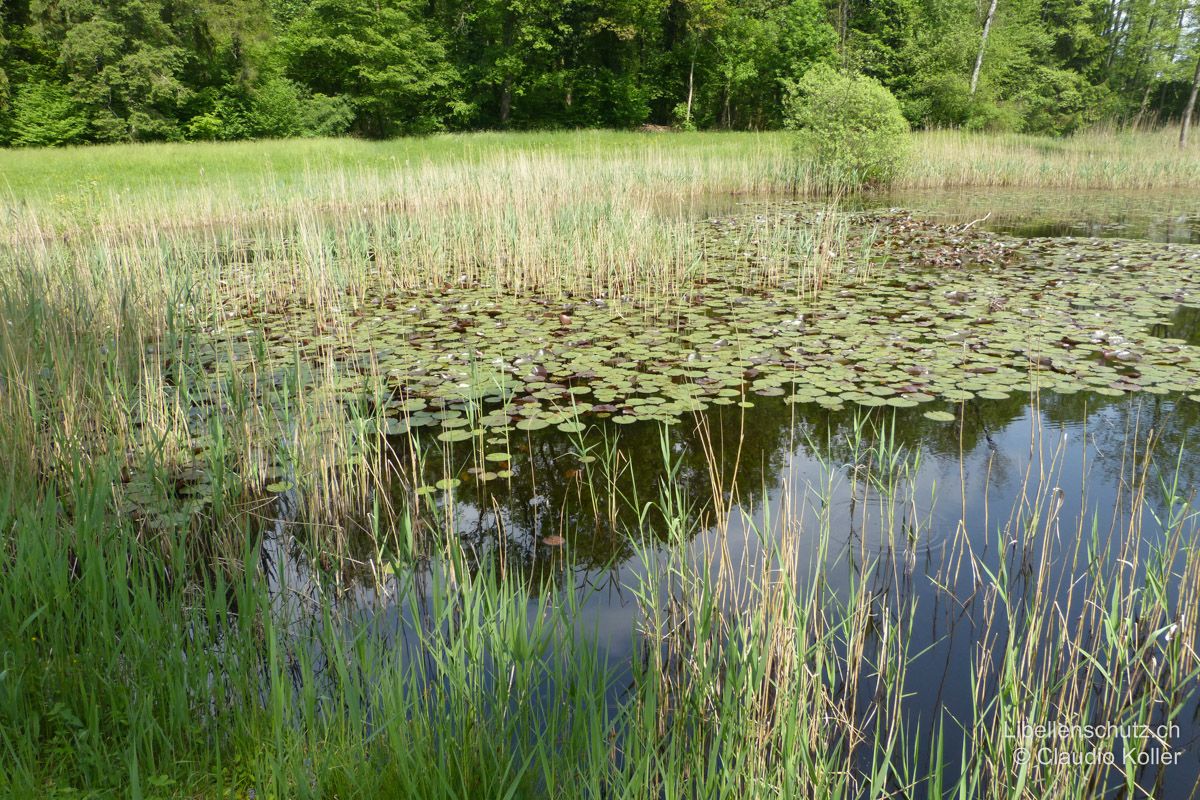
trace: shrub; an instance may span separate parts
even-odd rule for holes
[[[1014,102],[1004,101],[994,101],[986,97],[979,97],[972,103],[970,114],[965,127],[968,131],[998,134],[1018,132],[1022,130],[1024,123],[1021,109]]]
[[[197,114],[190,118],[185,127],[185,132],[188,139],[197,140],[234,140],[248,138],[253,134],[244,108],[247,104],[238,87],[226,86],[219,89],[205,90],[200,96],[197,105],[200,110]]]
[[[816,65],[798,81],[788,86],[789,96],[785,110],[785,120],[789,128],[796,129],[801,158],[810,160],[809,177],[827,190],[886,186],[892,182],[903,165],[908,150],[909,128],[898,101],[889,90],[873,78],[840,72],[826,65]]]
[[[936,127],[955,127],[963,125],[969,117],[972,107],[968,77],[949,73],[938,72],[921,79],[905,105],[907,118],[918,124]]]
[[[18,91],[12,105],[11,118],[11,130],[12,144],[20,146],[43,146],[71,144],[82,140],[88,128],[88,121],[65,90],[52,84],[38,81],[25,84]]]
[[[1024,131],[1037,134],[1058,135],[1070,134],[1094,124],[1100,120],[1100,112],[1105,104],[1105,88],[1093,86],[1075,71],[1038,66],[1028,78],[1026,87],[1018,96],[1024,108]]]
[[[688,131],[695,131],[697,127],[695,121],[694,116],[690,116],[686,103],[679,103],[674,108],[672,112],[672,117],[674,125],[677,129]]]
[[[220,140],[224,131],[223,121],[213,113],[203,113],[191,118],[187,125],[187,138],[194,140]]]
[[[280,77],[269,77],[251,90],[246,115],[247,128],[251,136],[281,138],[301,133],[301,121],[303,100],[301,87],[291,81]]]

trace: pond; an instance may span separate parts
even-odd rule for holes
[[[472,571],[490,569],[530,591],[529,614],[545,613],[544,600],[572,606],[575,633],[594,642],[611,672],[607,714],[617,720],[638,661],[662,646],[645,626],[647,583],[667,602],[679,588],[660,579],[667,550],[682,548],[693,570],[733,585],[765,575],[786,540],[798,598],[814,590],[829,605],[863,603],[868,618],[902,619],[905,671],[885,715],[878,682],[865,681],[847,690],[865,736],[891,714],[913,738],[940,728],[946,754],[973,748],[984,699],[1004,694],[1014,632],[1048,608],[1055,620],[1033,624],[1071,634],[1082,649],[1106,653],[1105,625],[1118,616],[1137,628],[1143,607],[1109,587],[1153,581],[1164,609],[1188,605],[1197,537],[1192,501],[1200,472],[1200,348],[1200,249],[1200,202],[1195,198],[1040,192],[904,193],[861,203],[855,218],[831,223],[809,205],[766,210],[758,204],[704,223],[711,250],[725,257],[696,283],[703,291],[621,312],[609,301],[580,298],[510,308],[485,289],[453,288],[423,304],[383,296],[361,320],[375,363],[393,379],[383,415],[392,484],[384,506],[404,515],[415,539],[454,533]],[[352,637],[368,636],[403,662],[423,659],[421,606],[395,602],[395,584],[432,581],[446,567],[437,559],[399,554],[386,577],[348,586],[341,602]],[[1182,692],[1153,706],[1152,722],[1170,722],[1173,762],[1130,769],[1137,787],[1161,797],[1185,796],[1200,779],[1200,737],[1195,674],[1182,678]],[[245,353],[332,347],[304,316],[275,323],[261,340],[244,335]],[[268,538],[268,568],[305,596],[317,579],[303,552]],[[1075,695],[1091,724],[1112,723],[1109,693],[1085,685]],[[1166,626],[1132,634],[1157,659],[1176,633]],[[812,263],[827,246],[841,247],[849,267],[822,277]],[[1022,669],[1053,670],[1057,655],[1039,649],[1024,645]],[[865,635],[864,661],[882,662],[887,636]],[[786,252],[808,247],[802,264],[761,245],[784,239]],[[843,225],[824,241],[803,241],[803,230]],[[1003,586],[1003,614],[982,586]],[[740,595],[733,589],[720,602],[736,617]],[[1106,616],[1097,601],[1120,600],[1122,613]],[[287,609],[302,641],[304,609]],[[1117,791],[1126,780],[1114,772],[1100,788]],[[341,343],[347,365],[367,353]],[[921,744],[914,749],[925,766],[937,751]],[[1195,628],[1197,620],[1167,616],[1171,625]],[[331,663],[320,643],[311,643],[319,663]],[[252,314],[231,330],[254,329]],[[216,346],[208,364],[220,373]]]
[[[1156,462],[1165,481],[1195,487],[1200,457],[1185,445],[1200,434],[1200,408],[1186,400],[1044,395],[1036,408],[1023,400],[974,402],[954,425],[927,420],[918,409],[877,410],[867,422],[851,411],[827,411],[765,398],[752,407],[704,411],[701,425],[675,424],[664,434],[690,497],[712,497],[710,466],[715,459],[732,519],[690,531],[689,552],[702,563],[720,552],[750,580],[764,559],[763,531],[788,514],[798,518],[801,580],[824,582],[832,597],[847,597],[858,582],[868,582],[876,605],[914,614],[907,646],[912,656],[904,686],[906,723],[921,731],[948,719],[969,719],[981,691],[974,666],[987,637],[1004,634],[982,603],[971,603],[978,579],[962,562],[967,547],[994,571],[1006,566],[1018,575],[1012,588],[1031,602],[1057,604],[1071,621],[1085,615],[1084,594],[1072,585],[1082,573],[1078,557],[1096,531],[1114,546],[1098,551],[1105,568],[1155,557],[1180,512],[1160,486],[1139,484],[1134,443],[1153,432],[1157,439]],[[657,423],[641,422],[615,430],[609,446],[624,454],[629,466],[617,477],[592,475],[580,459],[580,438],[538,430],[514,447],[511,480],[479,484],[466,480],[454,490],[454,523],[477,568],[502,562],[507,577],[543,592],[575,594],[579,636],[595,637],[605,660],[620,674],[640,655],[639,621],[643,611],[633,588],[654,572],[634,554],[633,530],[670,539],[660,520],[639,521],[636,506],[611,497],[656,499],[668,472]],[[382,647],[421,658],[422,616],[365,586],[354,594],[352,618],[368,626]],[[1178,717],[1186,721],[1170,747],[1183,757],[1168,769],[1149,768],[1138,775],[1139,785],[1160,785],[1165,797],[1191,787],[1200,777],[1195,695]],[[1053,518],[1018,545],[1013,510],[1048,502],[1054,503]],[[628,680],[613,680],[608,698],[612,715],[627,701]],[[451,451],[426,462],[432,476],[446,473],[444,458],[469,464],[470,457]],[[1044,571],[1030,563],[1051,552],[1058,560]],[[884,452],[899,458],[894,464],[867,464]],[[951,735],[944,746],[957,753],[963,738]],[[305,584],[303,568],[289,579],[292,586]]]
[[[1136,239],[1157,242],[1200,243],[1200,200],[1193,193],[1156,190],[1132,191],[1082,191],[1062,189],[1036,189],[963,188],[935,190],[904,190],[866,199],[857,205],[864,207],[896,207],[910,210],[919,215],[945,222],[965,224],[979,219],[982,227],[995,232],[1020,237],[1092,237]]]

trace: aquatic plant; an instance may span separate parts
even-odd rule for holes
[[[930,534],[928,517],[905,510],[925,503],[893,435],[864,421],[850,427],[837,458],[767,503],[767,486],[743,496],[705,532],[696,530],[696,502],[668,428],[657,441],[663,477],[654,494],[634,502],[637,518],[657,517],[666,527],[665,543],[647,527],[626,531],[635,547],[634,571],[620,581],[637,603],[638,630],[600,636],[585,609],[600,588],[577,582],[571,548],[542,548],[542,572],[523,576],[450,537],[418,561],[382,552],[378,587],[336,592],[316,561],[289,570],[182,582],[184,546],[166,563],[140,549],[129,522],[111,513],[111,475],[79,473],[62,486],[76,501],[66,527],[54,502],[34,502],[10,479],[0,492],[0,517],[10,534],[0,559],[5,578],[0,602],[6,668],[0,674],[0,741],[9,755],[0,790],[13,795],[130,792],[144,796],[261,795],[369,797],[385,791],[439,798],[467,794],[593,797],[931,794],[935,796],[1087,798],[1104,788],[1151,792],[1161,772],[1100,761],[1079,769],[1027,761],[1017,750],[1040,745],[1081,758],[1094,750],[1123,754],[1112,737],[1030,740],[1031,724],[1168,725],[1183,722],[1196,700],[1195,614],[1200,606],[1194,515],[1148,525],[1158,482],[1148,443],[1133,437],[1124,465],[1116,535],[1102,534],[1094,517],[1063,513],[1062,493],[1082,502],[1088,488],[1060,485],[1062,450],[1041,448],[1050,437],[1035,428],[1019,504],[999,511],[995,548],[972,548],[971,519],[937,548],[922,547],[923,566],[914,574],[907,554]],[[966,644],[975,700],[964,712],[912,707],[913,672],[931,669],[927,649],[954,635],[954,619],[979,630]],[[846,490],[856,496],[861,537],[846,539],[836,532],[832,500]],[[931,633],[916,594],[895,576],[916,574],[945,604]],[[1173,752],[1180,742],[1145,739],[1136,751]],[[635,644],[625,661],[604,653],[628,634]]]
[[[1097,402],[1105,416],[1141,397],[1156,415],[1192,413],[1197,372],[1181,304],[1195,303],[1194,252],[1184,247],[1108,241],[1018,240],[896,212],[850,212],[815,204],[705,205],[704,196],[778,189],[784,139],[742,136],[659,139],[593,135],[449,137],[387,145],[308,143],[188,150],[162,183],[164,147],[88,151],[100,171],[117,156],[134,166],[58,192],[39,190],[35,155],[2,153],[10,188],[0,255],[0,719],[0,794],[41,795],[475,796],[479,794],[613,796],[921,792],[925,785],[970,796],[1093,796],[1098,786],[1145,784],[1146,772],[1097,769],[1071,777],[1032,766],[1014,783],[1014,731],[1035,717],[1175,720],[1191,712],[1195,686],[1196,552],[1187,461],[1155,458],[1138,431],[1121,431],[1113,452],[1129,495],[1102,498],[1120,524],[1110,532],[1062,507],[1083,502],[1035,437],[1018,502],[971,519],[963,468],[961,528],[939,540],[930,502],[958,504],[953,485],[921,483],[924,453],[992,445],[987,409],[1022,407],[1035,389],[1045,407],[1064,413]],[[930,650],[911,594],[916,563],[929,564],[940,607],[983,631],[969,651],[976,701],[969,715],[933,719],[942,748],[932,758],[906,717],[905,686]],[[1155,175],[1153,149],[1132,170],[1128,147],[1101,138],[1097,166],[1037,175],[1010,166],[978,173],[984,180],[1137,181]],[[635,643],[607,650],[584,608],[608,588],[632,598],[639,611]],[[821,476],[776,488],[796,441],[814,442]],[[794,424],[760,427],[749,414],[769,410]],[[922,439],[910,440],[885,415],[900,414]],[[275,173],[245,164],[277,152]],[[852,410],[865,415],[857,426],[830,423]],[[832,514],[849,507],[851,538]],[[205,158],[229,155],[229,173]]]

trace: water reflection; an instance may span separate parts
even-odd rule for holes
[[[622,426],[594,417],[583,434],[514,431],[496,448],[512,455],[503,465],[512,476],[480,481],[481,462],[471,443],[416,445],[406,438],[393,440],[395,476],[387,506],[413,518],[416,538],[435,542],[449,531],[465,545],[472,570],[494,565],[505,578],[532,587],[534,599],[570,595],[580,604],[574,631],[597,644],[618,677],[651,646],[638,633],[640,606],[628,590],[647,576],[640,545],[666,541],[672,533],[658,501],[669,486],[688,504],[690,551],[700,561],[720,550],[735,564],[761,564],[765,543],[781,518],[792,518],[800,532],[802,583],[819,579],[835,599],[866,581],[874,603],[895,616],[913,615],[903,713],[910,730],[927,732],[944,724],[946,753],[960,753],[957,724],[971,719],[980,697],[995,693],[999,676],[992,669],[978,685],[976,665],[993,654],[1016,619],[996,621],[979,602],[980,568],[1008,575],[1006,586],[1018,615],[1036,605],[1053,607],[1069,624],[1083,617],[1085,561],[1129,559],[1131,583],[1144,574],[1144,561],[1161,545],[1182,507],[1190,509],[1200,477],[1200,404],[1184,397],[1146,394],[1117,397],[1078,393],[902,408],[834,410],[751,395],[752,406],[715,406],[667,429],[647,421]],[[1200,243],[1200,204],[1198,198],[1040,192],[909,192],[870,201],[915,209],[956,223],[982,219],[993,230],[1024,236],[1114,236]],[[395,605],[390,595],[364,585],[350,588],[346,630],[361,631],[364,624],[403,663],[424,660],[421,607]],[[1200,707],[1194,694],[1180,714],[1179,764],[1138,775],[1140,785],[1156,784],[1158,797],[1185,796],[1200,780]],[[1200,310],[1181,306],[1154,335],[1200,344]],[[432,579],[430,562],[412,557],[398,579],[426,586]],[[611,681],[610,715],[627,700],[628,680]],[[417,492],[450,478],[459,482],[452,491]],[[953,423],[928,419],[930,409],[951,411]],[[307,580],[299,568],[288,577],[294,586]],[[1163,590],[1173,598],[1182,587],[1170,584]],[[1038,563],[1046,553],[1056,554],[1052,564]],[[828,548],[817,534],[829,531]]]
[[[565,539],[577,564],[595,569],[632,556],[631,531],[665,536],[661,515],[644,514],[645,503],[656,501],[669,469],[692,502],[698,533],[731,503],[748,502],[789,482],[797,493],[806,485],[828,486],[831,471],[850,484],[881,439],[891,452],[921,454],[921,467],[912,478],[939,496],[929,507],[944,521],[957,523],[962,504],[946,502],[950,493],[981,499],[986,493],[997,508],[1012,504],[1035,447],[1055,460],[1061,483],[1105,496],[1118,490],[1120,462],[1110,457],[1123,452],[1134,434],[1155,435],[1156,457],[1166,459],[1164,469],[1178,466],[1184,485],[1195,485],[1200,459],[1184,446],[1200,427],[1200,405],[1184,398],[1149,395],[1119,398],[1083,393],[1040,395],[1035,409],[1025,397],[951,405],[956,422],[931,421],[924,415],[931,407],[829,410],[812,404],[789,404],[779,397],[754,397],[752,408],[714,407],[666,429],[650,421],[621,426],[595,421],[583,435],[566,434],[550,429],[529,433],[515,432],[504,448],[512,453],[511,478],[479,482],[468,468],[475,460],[470,447],[439,445],[423,450],[419,475],[401,465],[392,500],[395,507],[406,508],[423,502],[410,496],[413,487],[434,485],[449,474],[463,481],[452,494],[459,535],[478,552],[507,558],[509,568],[537,564],[551,549],[542,543],[553,536]],[[445,525],[446,514],[426,513],[416,517],[429,526]],[[447,497],[439,492],[424,500],[445,511]],[[875,462],[868,470],[877,481],[885,465]]]
[[[1180,305],[1172,314],[1167,324],[1155,325],[1151,330],[1151,334],[1164,338],[1179,339],[1190,345],[1200,345],[1200,308]]]
[[[546,429],[510,441],[512,479],[477,483],[465,469],[474,456],[459,444],[427,450],[420,475],[408,475],[394,486],[396,507],[412,507],[412,487],[457,474],[465,480],[454,492],[423,496],[427,511],[417,516],[435,530],[452,517],[477,569],[489,563],[540,592],[571,593],[582,603],[575,630],[597,640],[607,662],[619,674],[648,646],[636,633],[640,608],[627,590],[646,574],[633,542],[667,537],[666,520],[652,505],[672,474],[691,506],[691,549],[698,560],[723,548],[734,564],[753,565],[764,560],[762,531],[789,514],[799,522],[805,582],[819,576],[835,599],[866,579],[875,601],[895,615],[916,614],[907,652],[915,654],[905,688],[906,723],[926,731],[948,720],[969,720],[978,698],[996,687],[975,684],[975,663],[1005,637],[1007,622],[990,619],[976,598],[979,580],[964,552],[991,571],[1010,570],[1009,588],[1015,608],[1055,605],[1068,621],[1083,616],[1080,560],[1091,536],[1116,538],[1123,546],[1088,556],[1142,562],[1160,544],[1179,505],[1163,488],[1175,486],[1190,502],[1200,474],[1200,451],[1187,445],[1200,434],[1200,403],[1174,397],[1139,395],[1118,398],[1080,394],[969,402],[955,408],[956,422],[936,422],[923,416],[928,407],[837,411],[755,396],[753,408],[715,407],[668,429],[649,422],[623,426],[599,422],[581,436]],[[421,621],[412,608],[397,608],[365,589],[357,598],[359,616],[406,658],[421,658]],[[1191,720],[1172,749],[1185,751],[1180,762],[1144,779],[1162,782],[1167,796],[1200,780],[1195,697],[1181,718]],[[609,713],[626,701],[627,681],[613,680]],[[1048,497],[1051,512],[1028,530],[1023,526],[1035,505],[1044,513]],[[1136,497],[1144,496],[1147,512],[1129,524]],[[1037,559],[1051,551],[1066,555],[1043,570]],[[1145,463],[1161,481],[1138,483]],[[819,545],[822,525],[833,534],[827,550]],[[947,724],[950,753],[963,745]],[[544,544],[560,535],[564,546]]]
[[[1063,236],[1138,239],[1168,243],[1200,243],[1200,195],[1193,191],[1076,191],[1061,189],[1010,189],[993,187],[937,190],[905,190],[857,199],[852,203],[864,208],[897,207],[940,222],[960,224],[977,221],[979,226],[995,232],[1026,238]]]

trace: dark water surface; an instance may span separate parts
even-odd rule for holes
[[[1200,243],[1200,194],[1184,190],[1086,191],[1059,189],[964,188],[937,190],[904,190],[857,199],[854,204],[863,208],[896,207],[908,210],[919,216],[943,222],[964,224],[979,220],[978,226],[991,231],[1024,238],[1064,236],[1137,239],[1165,243]]]
[[[450,493],[423,494],[424,523],[437,530],[452,504],[456,530],[475,563],[500,562],[509,580],[522,580],[540,592],[575,592],[581,603],[579,635],[596,636],[611,668],[621,674],[638,654],[640,608],[630,589],[645,571],[632,537],[668,537],[661,515],[639,516],[639,509],[658,500],[671,460],[698,522],[689,546],[698,560],[724,546],[735,565],[761,562],[763,537],[756,531],[789,514],[799,518],[802,582],[819,574],[836,597],[865,580],[884,606],[915,610],[905,702],[908,724],[924,733],[945,722],[947,754],[962,752],[955,725],[973,717],[975,664],[981,649],[997,648],[1004,624],[983,625],[983,609],[969,601],[979,583],[964,559],[966,549],[991,570],[1009,569],[1008,585],[1018,604],[1035,591],[1028,577],[1047,540],[1058,558],[1036,603],[1054,605],[1070,620],[1083,613],[1077,581],[1086,539],[1115,543],[1098,554],[1115,571],[1132,554],[1148,557],[1167,534],[1167,522],[1190,512],[1200,472],[1200,404],[1183,397],[1144,394],[1114,397],[1082,393],[900,408],[833,410],[750,395],[753,407],[713,407],[667,429],[651,421],[619,426],[592,418],[585,434],[569,435],[550,429],[512,434],[510,478],[481,483],[473,478],[470,448],[441,445],[420,454],[424,462],[416,475],[400,443],[396,504],[412,503],[412,489],[453,475],[462,482]],[[1166,242],[1200,242],[1200,198],[1134,194],[965,191],[890,195],[870,202],[958,222],[987,218],[979,226],[1018,236],[1094,236],[1140,238]],[[1194,694],[1181,715],[1179,739],[1168,743],[1180,762],[1161,770],[1149,766],[1137,779],[1160,797],[1187,797],[1200,781],[1200,714]],[[365,587],[354,594],[355,615],[405,658],[419,658],[418,619]],[[1200,310],[1182,307],[1154,334],[1200,343]],[[1053,513],[1026,532],[1019,519],[1040,497],[1053,499]],[[954,412],[954,422],[932,421],[923,415],[933,407]],[[619,707],[628,681],[613,680],[610,706]],[[1136,526],[1129,521],[1140,488],[1146,489]],[[1139,488],[1138,475],[1147,462],[1155,479]],[[1196,527],[1188,520],[1183,527],[1195,547]],[[728,505],[728,525],[711,524]]]

